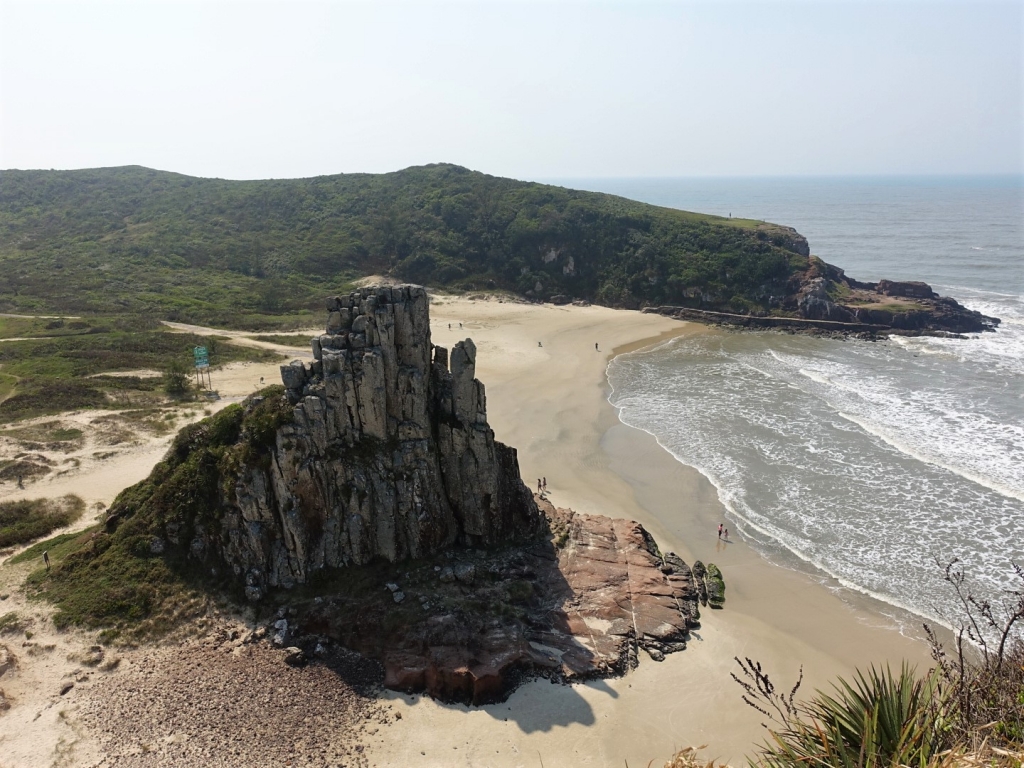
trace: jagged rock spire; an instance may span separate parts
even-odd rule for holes
[[[457,343],[451,352],[430,343],[428,296],[421,286],[366,288],[346,296],[329,298],[326,333],[312,340],[314,363],[282,366],[282,378],[295,418],[279,428],[268,457],[242,468],[229,495],[220,538],[223,557],[236,573],[244,573],[250,599],[258,599],[268,586],[289,586],[306,581],[316,570],[383,559],[393,561],[424,556],[456,544],[487,547],[533,534],[543,520],[520,476],[515,450],[496,441],[487,421],[484,385],[475,378],[476,347],[470,339]]]

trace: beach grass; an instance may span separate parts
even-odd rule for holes
[[[135,376],[115,376],[109,374],[144,369],[166,370],[173,365],[186,369],[192,365],[192,347],[205,345],[214,366],[240,361],[268,362],[280,357],[275,352],[232,344],[224,337],[172,332],[150,318],[119,316],[96,321],[88,333],[36,340],[11,341],[0,344],[0,423],[87,408],[119,408],[153,404],[163,400],[158,379]]]
[[[82,548],[93,535],[99,531],[100,526],[96,525],[79,531],[61,534],[35,543],[8,560],[8,564],[14,565],[27,563],[41,558],[43,551],[47,552],[52,564],[56,564],[60,562],[66,557]]]
[[[80,498],[72,494],[55,499],[16,500],[0,502],[0,547],[8,547],[23,544],[48,534],[54,530],[71,524],[81,517],[85,508],[85,502]]]
[[[52,568],[38,567],[29,574],[26,584],[34,598],[45,598],[56,603],[58,610],[53,616],[53,623],[59,629],[76,626],[103,630],[103,640],[111,642],[119,638],[134,640],[161,636],[177,624],[167,618],[177,616],[199,596],[202,602],[201,592],[194,589],[161,557],[150,551],[151,536],[141,534],[124,537],[112,537],[101,524],[77,533],[64,534],[38,543],[11,559],[12,564],[37,561],[47,550]]]
[[[7,398],[14,390],[18,380],[15,376],[8,374],[0,373],[0,402]]]
[[[252,337],[254,340],[264,342],[289,346],[306,347],[310,345],[313,334],[274,334],[272,335],[259,335]]]

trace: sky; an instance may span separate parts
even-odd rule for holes
[[[538,178],[895,174],[987,174],[1024,172],[1024,2],[787,2],[783,0],[692,2],[590,2],[562,0],[543,2],[233,2],[29,3],[0,0],[0,168],[83,168],[134,164],[201,176],[239,179],[299,177],[346,172],[383,172],[431,162],[451,162],[503,177]]]

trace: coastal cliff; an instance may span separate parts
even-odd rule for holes
[[[214,568],[222,567],[244,582],[247,599],[258,602],[269,588],[302,585],[317,571],[384,560],[392,563],[431,555],[454,545],[490,547],[530,537],[542,529],[543,519],[521,479],[515,450],[496,441],[486,419],[485,388],[474,376],[476,351],[471,339],[456,344],[451,352],[430,342],[427,293],[418,286],[367,289],[328,300],[327,332],[312,341],[315,359],[311,366],[296,362],[281,368],[285,389],[252,398],[243,407],[227,415],[218,429],[239,437],[219,455],[216,514],[204,516],[188,505],[162,510],[164,539]],[[201,425],[179,438],[176,450],[194,454],[211,431]],[[134,515],[139,500],[131,493],[112,506],[114,516]]]
[[[343,285],[360,276],[377,275],[458,291],[506,291],[537,302],[588,302],[622,309],[674,308],[695,319],[763,326],[798,319],[797,328],[839,323],[912,332],[973,333],[994,325],[994,318],[977,318],[948,298],[887,294],[886,280],[869,290],[812,255],[808,240],[791,227],[758,220],[716,216],[650,205],[615,196],[496,177],[448,164],[434,164],[386,174],[343,174],[310,179],[243,181],[201,179],[138,167],[61,171],[0,171],[0,257],[9,263],[7,287],[0,286],[1,311],[124,315],[243,329],[270,328],[306,316],[327,285]],[[771,320],[738,322],[736,316]]]

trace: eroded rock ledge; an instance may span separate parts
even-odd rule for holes
[[[690,629],[700,625],[699,603],[708,604],[708,586],[714,591],[712,607],[722,607],[724,583],[705,577],[706,569],[698,561],[692,569],[672,552],[663,556],[646,530],[636,522],[575,513],[537,500],[550,524],[551,535],[527,544],[495,550],[456,550],[404,568],[362,569],[362,579],[338,573],[338,580],[316,586],[316,595],[289,602],[291,617],[276,621],[270,637],[279,645],[304,645],[309,653],[332,640],[383,663],[386,687],[404,691],[424,691],[440,699],[480,704],[503,700],[524,679],[540,675],[563,681],[618,675],[637,665],[641,648],[655,661],[686,647]]]
[[[876,283],[861,282],[848,277],[842,269],[811,256],[808,269],[792,276],[786,296],[772,298],[773,311],[743,314],[683,306],[648,307],[642,310],[683,319],[756,329],[779,328],[795,331],[875,338],[879,335],[926,335],[959,337],[965,334],[996,330],[1000,318],[989,317],[960,305],[956,300],[936,294],[928,284],[922,282],[881,280]]]

